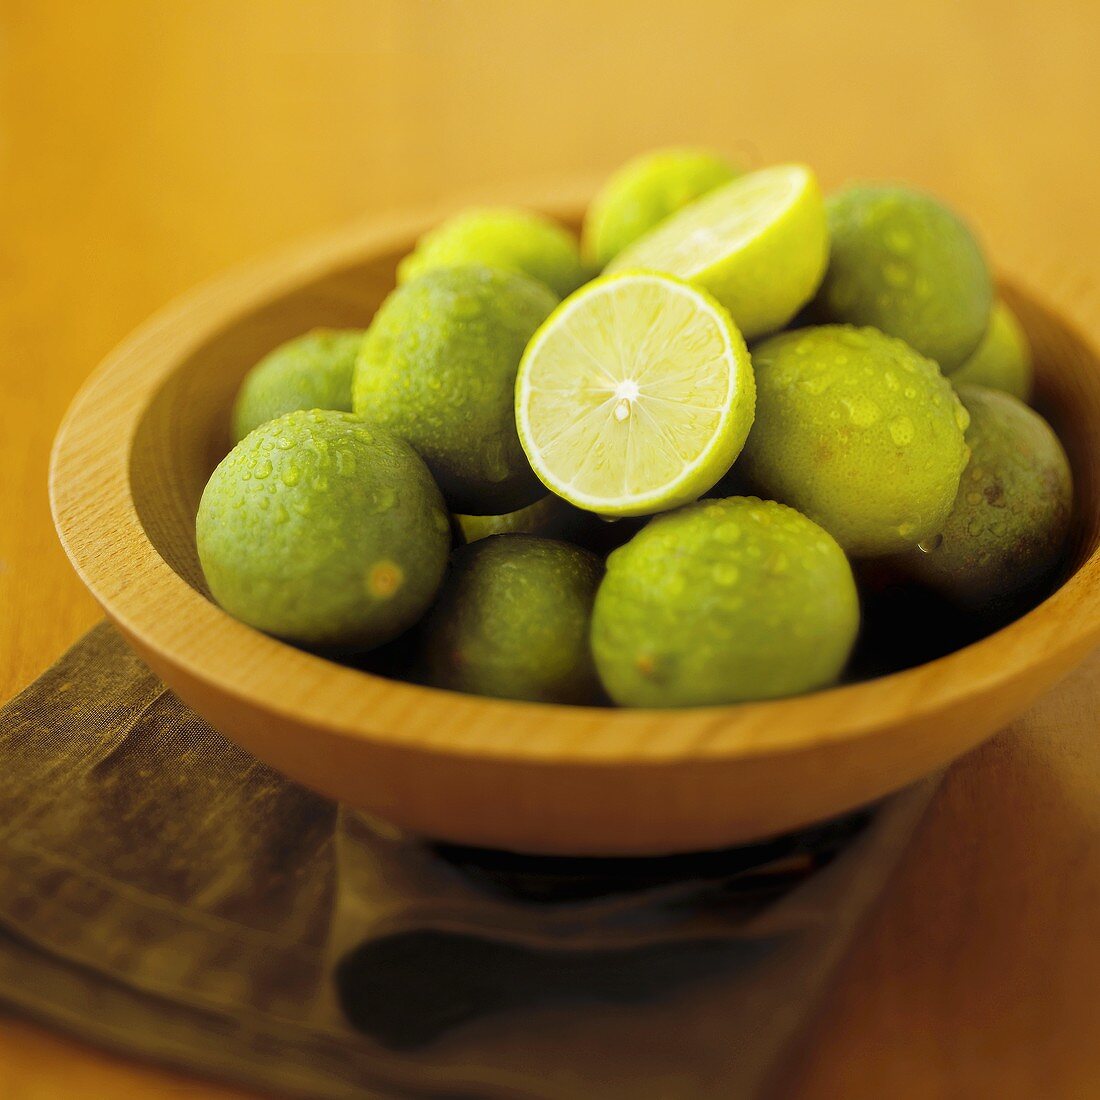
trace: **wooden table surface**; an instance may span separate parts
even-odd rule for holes
[[[631,0],[326,2],[170,0],[0,0],[0,441],[0,701],[26,684],[100,616],[58,549],[47,509],[45,468],[52,434],[77,385],[113,344],[166,299],[237,261],[309,231],[492,183],[607,169],[644,147],[687,142],[717,145],[748,164],[799,158],[816,166],[828,187],[850,176],[903,178],[936,190],[969,214],[999,267],[1096,323],[1100,164],[1100,8],[1094,0],[1027,5],[988,0],[926,0],[920,4]],[[850,958],[791,1074],[788,1092],[803,1098],[1100,1096],[1097,991],[1100,987],[1100,745],[1096,736],[1100,657],[1028,717],[955,767],[897,878]],[[0,1015],[0,1100],[244,1095],[106,1055]]]

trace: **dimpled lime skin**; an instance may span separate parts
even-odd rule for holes
[[[1073,495],[1070,465],[1059,440],[1043,418],[1011,395],[978,386],[963,385],[958,392],[971,417],[967,437],[972,454],[941,538],[905,555],[905,568],[916,579],[963,606],[979,609],[993,601],[1010,598],[1042,580],[1060,560],[1070,525]]]
[[[365,330],[316,329],[281,345],[264,357],[249,371],[238,393],[233,412],[233,438],[236,443],[257,427],[286,413],[301,409],[352,410],[352,379]]]
[[[979,243],[964,222],[935,198],[903,187],[883,185],[853,185],[831,196],[826,203],[830,236],[830,262],[816,300],[818,319],[872,326],[900,338],[950,372],[974,352],[988,325],[994,292],[992,279]]]
[[[593,610],[592,646],[598,673],[611,699],[623,706],[666,707],[725,704],[797,694],[832,684],[842,672],[859,630],[859,603],[851,568],[839,546],[825,531],[790,507],[749,496],[701,502],[655,518],[633,539],[610,555]]]
[[[423,625],[423,662],[429,682],[440,687],[494,697],[558,703],[590,703],[599,696],[588,641],[592,605],[602,568],[594,554],[563,542],[519,534],[492,536],[457,550],[438,602]]]
[[[1033,386],[1032,356],[1028,339],[1019,322],[1003,301],[998,301],[994,306],[987,331],[974,354],[960,367],[950,374],[952,385],[974,384],[1006,392],[1026,403],[1030,398]]]
[[[463,543],[470,543],[498,534],[528,534],[570,541],[570,536],[588,528],[591,524],[591,516],[551,493],[525,508],[497,516],[483,516],[455,515],[454,520]]]
[[[443,576],[450,544],[449,521],[441,495],[423,462],[404,441],[343,411],[301,410],[270,421],[245,437],[216,468],[202,495],[195,526],[199,556],[211,594],[226,611],[247,624],[284,639],[311,646],[367,650],[404,632],[426,612]]]
[[[414,251],[402,260],[398,269],[398,282],[407,282],[430,270],[445,267],[479,265],[517,272],[541,281],[562,298],[586,281],[588,274],[581,261],[577,241],[564,227],[544,216],[521,209],[506,208],[468,209],[445,221],[421,237]]]
[[[582,235],[582,254],[595,268],[602,268],[628,245],[684,206],[734,178],[740,173],[722,157],[704,150],[672,148],[654,151],[632,159],[613,174],[591,203],[585,217]]]
[[[752,353],[757,385],[757,418],[735,470],[743,471],[756,492],[796,507],[826,529],[852,556],[875,556],[901,551],[937,534],[947,520],[968,454],[964,436],[969,417],[935,363],[901,342],[874,329],[822,325],[780,334],[757,346]]]
[[[424,458],[453,510],[465,514],[501,514],[527,506],[546,493],[531,469],[517,435],[514,407],[515,378],[523,351],[532,334],[557,305],[557,298],[544,285],[522,275],[482,266],[435,269],[395,290],[380,307],[363,342],[353,384],[354,411],[408,441]]]

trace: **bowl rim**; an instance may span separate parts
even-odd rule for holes
[[[271,297],[353,266],[373,252],[406,247],[424,230],[463,204],[452,201],[357,222],[282,249],[202,284],[158,311],[110,353],[80,388],[60,425],[51,456],[49,486],[54,523],[72,566],[112,620],[144,649],[226,697],[256,706],[256,673],[281,684],[279,695],[262,699],[264,709],[293,724],[408,750],[530,763],[655,764],[684,759],[746,759],[868,737],[902,719],[934,719],[967,696],[997,690],[1041,660],[1047,662],[1100,640],[1100,546],[1044,602],[994,634],[934,661],[869,680],[777,700],[681,709],[581,707],[491,699],[391,680],[304,652],[236,621],[181,578],[155,549],[141,523],[131,490],[130,471],[134,436],[157,391],[184,358]],[[492,198],[574,221],[593,191],[590,177],[548,188],[514,188]],[[1059,311],[1059,322],[1088,346],[1096,345]],[[496,735],[502,726],[533,731],[522,737]],[[442,702],[451,718],[442,732],[435,717]],[[238,660],[225,662],[227,646]]]

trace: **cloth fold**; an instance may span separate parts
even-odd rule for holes
[[[877,806],[804,832],[722,852],[644,859],[550,859],[428,843],[397,832],[297,787],[220,737],[157,682],[108,625],[98,627],[0,713],[0,1001],[93,1042],[266,1090],[313,1097],[520,1097],[537,1099],[754,1097],[764,1091],[887,878],[935,788],[931,780]]]

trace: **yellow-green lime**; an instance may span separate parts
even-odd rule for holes
[[[599,278],[569,297],[536,332],[524,354],[516,384],[516,421],[523,447],[536,474],[548,489],[580,508],[608,516],[650,515],[697,499],[726,472],[740,451],[753,419],[754,389],[752,366],[743,339],[727,313],[710,295],[680,280],[659,273],[631,272]]]
[[[826,686],[840,676],[856,638],[860,619],[857,593],[850,566],[839,546],[825,531],[790,507],[754,498],[738,497],[705,501],[654,519],[631,541],[611,554],[593,611],[592,646],[598,673],[613,701],[625,706],[665,707],[722,704],[790,695]]]
[[[680,209],[740,174],[722,157],[707,150],[672,148],[653,151],[630,160],[611,176],[593,200],[586,213],[582,235],[582,253],[594,267],[603,268],[623,249]]]
[[[803,165],[783,165],[755,171],[737,178],[680,210],[620,252],[608,266],[608,272],[646,268],[679,276],[709,291],[729,312],[748,341],[785,326],[813,296],[825,271],[828,254],[828,237],[823,199],[815,175]]]
[[[247,374],[236,399],[233,415],[233,438],[236,443],[259,425],[286,413],[300,409],[325,409],[352,411],[352,378],[356,360],[364,335],[363,330],[316,329],[280,345],[257,363]]]
[[[758,392],[757,418],[738,465],[758,493],[794,506],[825,528],[853,556],[875,556],[900,551],[938,534],[949,515],[968,455],[964,432],[970,418],[936,365],[901,341],[871,328],[819,326],[778,334],[753,349]]]
[[[409,442],[426,461],[452,509],[463,514],[499,514],[532,504],[545,492],[527,462],[516,431],[514,401],[516,370],[529,339],[558,302],[546,285],[511,271],[474,266],[437,268],[397,288],[380,307],[364,339],[354,378],[353,397],[356,414],[382,425]]]
[[[498,534],[527,534],[572,541],[572,535],[588,528],[593,521],[591,516],[580,511],[554,494],[550,493],[525,508],[501,515],[472,516],[460,514],[453,516],[462,542],[470,543]]]
[[[1043,418],[1010,394],[966,384],[957,391],[971,418],[966,437],[972,453],[948,519],[940,534],[903,559],[908,573],[966,608],[980,609],[1020,593],[1044,578],[1058,561],[1068,533],[1072,509],[1072,480],[1068,459],[1056,435]]]
[[[407,443],[345,411],[299,410],[270,421],[246,436],[215,469],[202,495],[196,522],[197,550],[211,594],[226,611],[251,626],[294,642],[324,647],[369,648],[391,639],[415,623],[431,604],[445,569],[450,542],[449,520],[440,494],[425,465]]]
[[[1025,402],[1029,400],[1033,385],[1031,351],[1027,337],[1017,318],[1003,301],[999,300],[994,304],[989,325],[976,351],[958,368],[951,373],[950,378],[953,385],[974,384],[1006,392]]]
[[[599,694],[588,641],[592,605],[602,567],[595,555],[563,542],[524,535],[505,534],[483,539],[457,550],[438,602],[422,625],[423,661],[429,682],[441,687],[496,697],[560,703],[586,703]]]
[[[981,247],[967,225],[951,210],[932,196],[903,187],[888,185],[852,185],[829,197],[827,204],[830,245],[829,267],[817,298],[818,319],[872,326],[902,339],[949,373],[974,352],[987,327],[993,299],[993,282]]]
[[[526,210],[503,207],[471,209],[455,215],[421,237],[414,251],[402,260],[398,269],[398,282],[406,282],[432,269],[476,264],[525,274],[546,284],[561,298],[570,293],[585,281],[587,273],[581,261],[577,241],[564,227],[546,217]]]

